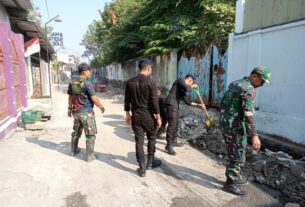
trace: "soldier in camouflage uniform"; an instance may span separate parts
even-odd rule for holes
[[[259,151],[261,144],[257,132],[255,122],[255,102],[254,104],[255,96],[255,88],[261,87],[265,83],[269,83],[271,73],[268,68],[261,67],[254,68],[249,77],[245,77],[242,79],[231,83],[223,98],[221,105],[220,125],[227,147],[229,162],[226,168],[226,175],[227,179],[224,188],[227,191],[236,195],[242,196],[246,195],[246,192],[239,186],[248,182],[241,176],[241,172],[246,160],[245,150],[249,139],[254,149]]]
[[[69,99],[68,100],[68,116],[74,118],[73,132],[71,135],[71,156],[74,156],[80,152],[78,145],[79,139],[82,134],[83,129],[86,137],[86,161],[89,162],[97,158],[94,154],[94,147],[96,136],[97,131],[94,112],[92,107],[95,105],[100,108],[101,112],[104,113],[105,109],[102,105],[99,99],[95,94],[94,89],[92,85],[88,80],[91,76],[91,66],[85,63],[81,63],[78,67],[79,72],[80,76],[76,80],[72,80],[68,88]]]

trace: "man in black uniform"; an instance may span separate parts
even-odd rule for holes
[[[177,141],[179,121],[179,103],[181,99],[185,102],[185,104],[192,106],[200,106],[205,109],[205,106],[200,104],[195,103],[188,100],[187,97],[186,92],[194,88],[198,88],[198,85],[194,83],[196,80],[194,76],[190,74],[188,74],[184,78],[180,78],[175,81],[165,101],[168,119],[168,124],[166,136],[167,146],[166,144],[165,150],[171,155],[176,155],[176,153],[173,148],[175,146],[177,147],[182,146],[182,143],[178,143]]]
[[[136,148],[136,157],[140,167],[139,172],[140,178],[145,176],[146,169],[151,169],[157,167],[161,165],[161,160],[155,159],[154,156],[155,152],[156,136],[157,132],[156,128],[159,128],[161,125],[161,120],[158,102],[157,91],[156,83],[149,78],[152,72],[153,62],[149,59],[145,58],[139,62],[139,66],[140,72],[137,76],[128,80],[126,85],[125,94],[125,104],[124,109],[126,112],[126,124],[132,124],[132,128],[135,134]],[[143,148],[144,142],[144,135],[145,131],[147,135],[148,143],[147,149],[148,155],[147,166],[145,166],[145,156]],[[132,113],[132,117],[130,113],[130,109]]]

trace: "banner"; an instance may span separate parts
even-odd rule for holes
[[[40,51],[40,47],[39,40],[37,37],[35,37],[30,40],[24,43],[25,53],[24,51],[24,56],[27,57],[31,55]]]

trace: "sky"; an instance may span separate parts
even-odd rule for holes
[[[85,48],[80,45],[81,41],[87,30],[89,25],[94,19],[99,20],[100,16],[98,10],[103,10],[105,3],[109,3],[113,1],[110,0],[32,0],[34,8],[39,7],[39,10],[42,16],[42,25],[49,20],[58,14],[62,22],[57,22],[53,21],[47,24],[53,27],[53,32],[59,32],[63,34],[64,50],[57,47],[53,48],[59,53],[65,53],[72,54],[76,56],[80,57],[85,50]],[[89,61],[86,59],[80,59],[83,61]],[[48,10],[46,9],[48,4]]]

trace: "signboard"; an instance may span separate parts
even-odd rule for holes
[[[52,32],[49,36],[49,38],[48,36],[50,43],[51,41],[52,46],[57,46],[61,47],[64,46],[63,43],[63,37],[62,33],[58,32]]]

